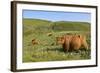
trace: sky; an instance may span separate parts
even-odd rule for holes
[[[91,22],[91,14],[90,13],[76,12],[64,12],[58,11],[60,12],[52,11],[44,11],[30,10],[23,10],[23,18],[37,19],[40,19],[54,21],[73,21],[86,22]]]

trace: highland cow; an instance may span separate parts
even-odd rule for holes
[[[71,40],[70,45],[70,49],[73,50],[79,50],[81,48],[88,49],[88,44],[87,44],[85,36],[79,35],[74,35],[72,39]]]
[[[62,45],[64,52],[67,52],[70,48],[70,44],[72,36],[73,35],[65,35],[61,37],[57,37],[57,44],[62,44]]]
[[[83,48],[88,49],[88,44],[87,44],[85,36],[79,35],[65,35],[61,37],[56,37],[57,41],[57,44],[62,44],[62,45],[64,52],[75,50],[80,50],[78,49]]]

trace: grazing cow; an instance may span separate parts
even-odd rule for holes
[[[33,45],[38,44],[40,43],[35,39],[32,39],[32,43]]]
[[[56,37],[57,40],[57,44],[62,44],[62,45],[64,52],[67,52],[68,51],[70,47],[70,43],[72,36],[73,35],[65,35],[61,37]]]
[[[81,35],[77,35],[73,36],[73,38],[71,40],[70,44],[70,48],[73,50],[80,50],[78,49],[83,48],[87,50],[88,49],[88,45],[86,41],[86,37]]]
[[[79,35],[65,35],[61,37],[56,37],[57,41],[57,44],[62,44],[62,45],[64,52],[66,52],[70,50],[70,51],[75,50],[80,50],[78,49],[83,48],[88,49],[88,44],[87,44],[85,36]]]
[[[50,33],[47,33],[47,36],[52,36],[54,34]]]

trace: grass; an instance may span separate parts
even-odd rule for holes
[[[90,52],[92,51],[90,50],[86,50],[88,51],[82,50],[79,51],[81,52],[76,52],[74,51],[70,52],[66,52],[66,54],[63,50],[62,45],[56,45],[56,37],[59,36],[63,35],[67,33],[78,34],[83,34],[87,35],[87,41],[89,45],[91,44],[90,41],[90,36],[89,29],[90,25],[88,25],[90,23],[87,23],[87,25],[84,25],[86,27],[82,27],[84,26],[81,24],[84,24],[80,22],[80,23],[77,22],[79,26],[76,27],[76,25],[72,25],[74,26],[69,30],[69,29],[67,30],[57,29],[62,26],[63,26],[64,26],[63,29],[65,26],[65,21],[64,24],[61,25],[61,23],[60,21],[58,25],[57,23],[59,22],[56,23],[57,26],[53,26],[55,25],[54,23],[50,21],[33,19],[32,20],[28,19],[24,19],[23,22],[23,26],[24,30],[23,35],[24,39],[23,37],[23,62],[34,62],[49,61],[54,61],[69,60],[79,60],[90,59],[91,57]],[[33,40],[31,39],[35,39],[33,38],[38,39],[36,40],[40,43],[38,44],[33,45],[31,41]],[[52,36],[48,36],[47,33],[51,33],[53,34]],[[66,23],[66,27],[69,26],[71,27],[71,25],[68,25],[67,21]],[[77,30],[76,28],[79,28],[80,27],[83,29],[81,30],[82,29],[78,30],[80,29]],[[72,29],[73,28],[75,28],[75,30],[74,32]],[[58,27],[56,30],[55,27]],[[74,22],[69,22],[72,23]],[[58,26],[59,24],[59,27]]]

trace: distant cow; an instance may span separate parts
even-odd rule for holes
[[[35,39],[32,39],[32,43],[33,45],[38,44],[40,43]]]
[[[52,36],[54,34],[50,33],[47,33],[47,36]]]

